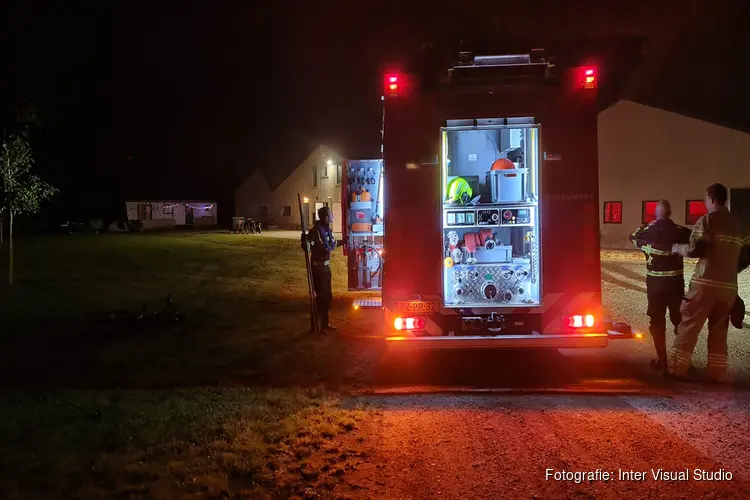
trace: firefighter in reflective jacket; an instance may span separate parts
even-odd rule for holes
[[[648,305],[649,328],[657,356],[650,364],[655,369],[666,371],[667,367],[666,334],[666,314],[668,310],[670,320],[676,330],[681,321],[680,308],[684,292],[683,258],[672,253],[673,244],[689,242],[690,230],[676,224],[670,219],[671,209],[669,202],[661,199],[656,206],[656,220],[639,228],[631,234],[630,239],[636,247],[643,251],[647,259],[647,276],[646,280]]]
[[[307,242],[310,246],[312,271],[316,301],[321,333],[325,334],[327,331],[337,329],[329,321],[329,313],[332,303],[332,275],[330,267],[330,259],[331,251],[341,244],[336,241],[331,228],[331,224],[334,218],[329,207],[323,206],[318,211],[318,219],[306,235],[303,235],[303,246]]]
[[[735,316],[733,309],[742,301],[737,298],[737,274],[748,266],[747,258],[750,241],[742,233],[739,219],[726,208],[727,188],[719,183],[707,188],[705,201],[708,213],[700,218],[694,227],[688,244],[673,246],[673,252],[682,256],[699,258],[681,309],[682,319],[669,356],[669,373],[676,377],[685,377],[701,330],[708,319],[707,358],[707,376],[711,381],[725,382],[728,374],[727,334],[730,315]]]

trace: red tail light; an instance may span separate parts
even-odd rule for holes
[[[564,326],[570,329],[585,329],[592,328],[596,322],[596,318],[590,314],[584,315],[574,315],[564,318]]]
[[[406,330],[421,330],[425,328],[426,323],[425,318],[421,317],[410,317],[404,318],[398,317],[394,319],[394,328],[399,331]]]

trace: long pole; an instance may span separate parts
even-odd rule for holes
[[[310,301],[310,314],[311,332],[313,332],[318,339],[320,336],[320,326],[317,311],[315,298],[314,281],[308,243],[306,239],[307,233],[307,224],[303,212],[301,195],[298,192],[298,203],[302,235],[302,240],[306,242],[303,246],[308,284],[308,290]]]

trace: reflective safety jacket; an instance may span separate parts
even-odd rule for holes
[[[333,233],[329,224],[323,222],[318,219],[307,234],[307,240],[311,246],[312,261],[316,264],[330,262],[330,254],[338,245]]]
[[[683,259],[681,255],[677,255],[672,252],[673,244],[683,244],[688,243],[691,232],[688,228],[675,224],[671,219],[659,219],[650,224],[641,226],[630,235],[631,242],[645,254],[647,259],[647,275],[654,277],[670,277],[683,275]]]
[[[695,225],[688,243],[679,246],[679,252],[682,256],[699,258],[690,286],[706,287],[718,293],[724,292],[728,295],[737,293],[737,273],[747,267],[747,257],[750,245],[750,240],[742,232],[739,219],[726,208],[723,207],[716,211],[702,216]]]

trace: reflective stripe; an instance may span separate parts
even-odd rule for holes
[[[744,244],[744,240],[742,238],[733,236],[723,235],[714,235],[714,239],[719,242],[728,243],[738,244],[740,245]]]
[[[668,277],[679,276],[683,275],[683,270],[679,270],[667,271],[653,271],[647,270],[646,274],[649,276],[660,277]]]
[[[666,256],[673,256],[672,252],[669,252],[653,248],[650,244],[648,244],[641,247],[642,251],[649,255]]]
[[[691,285],[693,284],[711,287],[713,287],[731,290],[737,290],[737,284],[728,283],[719,281],[711,280],[706,278],[696,277],[694,276],[691,280]]]

